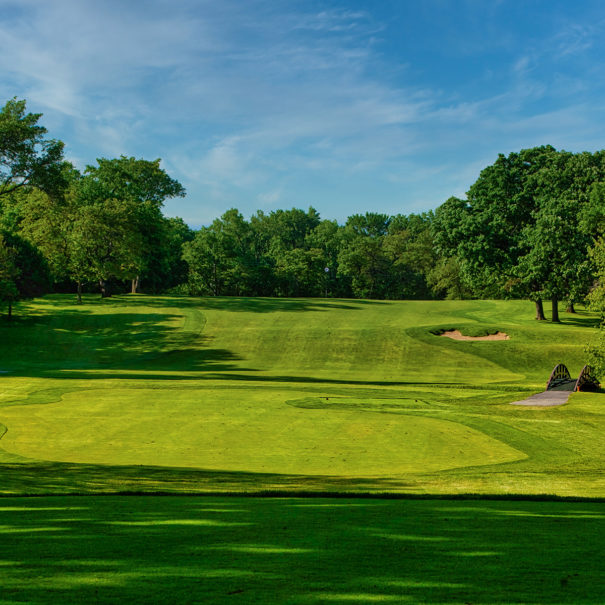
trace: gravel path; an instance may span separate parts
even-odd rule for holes
[[[572,393],[572,391],[557,390],[549,390],[532,396],[524,400],[513,402],[511,402],[511,405],[533,406],[545,407],[556,406],[564,404],[567,402],[569,397]]]

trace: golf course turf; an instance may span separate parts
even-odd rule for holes
[[[603,506],[595,503],[293,498],[173,497],[75,496],[0,499],[0,553],[1,603],[118,603],[376,603],[602,603],[605,595],[605,565],[601,553],[605,529]]]
[[[605,601],[600,550],[604,533],[604,398],[602,393],[573,393],[566,405],[542,408],[509,405],[542,390],[553,366],[562,361],[576,375],[585,363],[584,348],[595,332],[596,318],[588,313],[562,314],[562,324],[534,321],[528,301],[387,301],[119,296],[104,301],[89,295],[80,306],[69,296],[55,295],[19,305],[14,322],[0,321],[0,568],[1,602],[163,601],[220,603],[385,602],[463,603],[524,602],[596,603]],[[509,340],[457,341],[439,336],[450,329],[472,337],[504,332]],[[404,495],[439,499],[380,499]],[[484,495],[486,500],[446,499]],[[122,493],[175,495],[133,497]]]

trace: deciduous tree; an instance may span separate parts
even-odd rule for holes
[[[46,138],[47,129],[38,124],[41,114],[26,113],[26,101],[14,98],[7,102],[0,111],[0,198],[26,186],[35,186],[49,193],[59,190],[64,186],[61,176],[62,172],[63,145],[61,141]]]

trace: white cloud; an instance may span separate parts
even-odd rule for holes
[[[497,17],[506,4],[479,11],[480,3],[465,5],[465,10],[479,10],[473,21],[486,27],[474,37],[454,31],[446,18],[438,24],[462,61],[480,56],[482,44],[490,37],[490,52],[501,52],[506,59],[447,83],[449,74],[427,76],[429,69],[415,52],[384,55],[386,38],[398,47],[400,33],[368,11],[348,10],[345,3],[328,0],[320,11],[305,3],[280,4],[267,1],[148,0],[144,3],[87,0],[0,0],[0,95],[26,97],[32,111],[41,111],[52,135],[65,139],[69,156],[90,164],[97,156],[130,155],[165,159],[165,166],[189,189],[189,198],[169,207],[198,225],[231,205],[272,205],[307,197],[325,187],[324,200],[372,192],[394,207],[405,197],[412,208],[451,189],[451,194],[466,190],[478,173],[477,166],[518,145],[560,144],[569,146],[596,145],[603,132],[594,126],[603,118],[599,102],[587,97],[603,68],[596,65],[553,70],[552,61],[571,62],[598,48],[602,25],[564,21],[555,33],[519,44],[519,36],[501,27]]]

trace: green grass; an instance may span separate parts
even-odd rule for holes
[[[0,498],[0,603],[229,603],[303,604],[308,603],[439,603],[443,604],[544,603],[592,604],[605,602],[605,564],[602,555],[605,525],[602,503],[413,500],[190,497],[78,497]]]
[[[553,365],[563,361],[575,375],[585,363],[583,349],[594,332],[595,318],[586,312],[564,316],[562,325],[533,321],[531,303],[520,301],[373,301],[301,299],[260,299],[121,296],[106,301],[88,296],[80,307],[69,296],[49,296],[21,307],[17,321],[0,323],[0,461],[5,469],[0,494],[87,493],[126,491],[219,492],[289,491],[522,494],[551,494],[563,496],[605,496],[601,465],[605,451],[603,394],[574,394],[567,405],[543,410],[508,405],[543,389]],[[471,335],[507,331],[508,341],[459,342],[436,335],[451,327]]]
[[[80,307],[68,296],[52,296],[21,306],[15,322],[0,321],[0,498],[0,603],[166,602],[241,603],[605,603],[605,571],[601,554],[605,525],[602,501],[553,501],[553,497],[604,498],[605,395],[578,393],[565,406],[538,409],[508,405],[543,389],[554,364],[564,361],[574,375],[584,366],[584,347],[595,331],[596,318],[585,312],[564,316],[561,326],[532,320],[532,304],[520,301],[402,302],[336,300],[217,299],[123,296],[104,301],[88,296]],[[473,336],[504,330],[512,337],[508,341],[460,342],[438,336],[451,327]],[[181,494],[204,493],[205,497],[107,496],[117,492]],[[450,499],[473,495],[511,500]],[[283,496],[278,498],[237,497],[262,493]],[[416,499],[376,499],[378,494]]]

